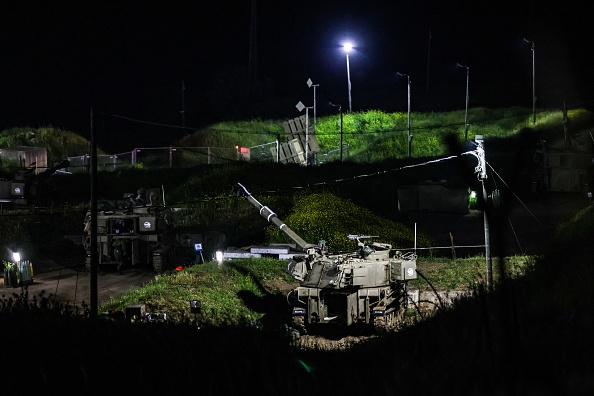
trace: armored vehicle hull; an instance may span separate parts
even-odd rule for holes
[[[145,190],[141,188],[135,197],[127,193],[122,200],[102,201],[98,204],[97,223],[97,235],[98,265],[103,266],[109,265],[116,266],[119,271],[125,266],[140,267],[152,267],[155,272],[160,273],[169,265],[169,259],[173,252],[174,236],[170,233],[171,214],[159,199],[158,189]],[[90,271],[91,259],[91,213],[87,212],[84,224],[84,244],[87,251],[86,266]]]
[[[376,236],[354,235],[344,236],[356,241],[359,248],[354,252],[332,254],[328,252],[324,243],[312,244],[305,241],[292,230],[267,207],[259,203],[241,184],[237,183],[233,189],[238,195],[246,199],[257,208],[262,216],[277,226],[300,248],[301,252],[289,260],[286,271],[299,281],[300,285],[288,294],[288,300],[292,307],[292,324],[302,333],[306,333],[312,328],[327,325],[346,327],[356,324],[368,325],[380,332],[398,326],[407,308],[408,296],[407,286],[409,281],[417,278],[416,263],[416,255],[412,253],[405,254],[386,243],[370,242],[366,241]]]

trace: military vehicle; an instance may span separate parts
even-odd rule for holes
[[[293,231],[268,208],[256,200],[242,184],[236,183],[233,187],[233,192],[247,200],[259,210],[260,215],[275,225],[295,243],[301,252],[288,261],[286,271],[300,282],[300,286],[290,292],[287,299],[292,307],[292,326],[299,330],[301,334],[307,334],[309,329],[319,330],[324,327],[346,327],[357,324],[372,328],[379,332],[391,329],[398,325],[402,320],[408,305],[408,281],[417,279],[416,262],[416,255],[411,252],[406,254],[393,248],[391,244],[369,241],[377,236],[353,235],[344,236],[357,241],[358,249],[350,252],[329,253],[324,240],[316,244],[308,243]]]
[[[69,166],[69,160],[63,160],[62,162],[46,168],[38,168],[35,162],[29,166],[23,166],[7,171],[0,169],[0,203],[10,203],[16,206],[24,206],[33,204],[44,205],[48,197],[48,192],[55,189],[55,187],[52,182],[52,176],[60,170]]]
[[[171,210],[165,206],[163,196],[159,188],[147,189],[142,188],[137,191],[136,195],[129,193],[124,194],[122,199],[112,200],[100,200],[97,204],[97,235],[98,259],[98,266],[116,266],[117,270],[121,270],[127,266],[138,267],[152,267],[155,272],[160,274],[168,265],[173,253],[175,237],[171,232],[172,215]],[[91,259],[91,212],[87,211],[84,222],[84,239],[83,243],[87,251],[86,260],[86,267],[90,271]]]

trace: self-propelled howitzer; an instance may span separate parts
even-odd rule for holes
[[[238,195],[246,199],[257,208],[262,216],[275,225],[291,239],[304,252],[294,256],[287,265],[287,272],[300,281],[300,285],[289,293],[288,300],[292,307],[292,324],[304,334],[309,329],[323,325],[350,326],[356,324],[372,325],[376,330],[384,330],[392,328],[401,321],[407,308],[408,296],[407,282],[416,278],[416,255],[412,253],[407,254],[392,248],[392,244],[364,241],[377,237],[366,235],[347,235],[350,240],[357,240],[359,248],[355,251],[329,254],[324,243],[316,245],[306,242],[292,230],[267,207],[258,202],[241,183],[236,183],[233,189]]]

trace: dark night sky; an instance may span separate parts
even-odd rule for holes
[[[299,101],[313,107],[313,90],[305,84],[309,77],[315,83],[318,115],[336,111],[326,104],[330,101],[348,107],[346,58],[340,44],[347,38],[353,42],[356,50],[349,55],[353,110],[407,111],[407,82],[395,72],[411,75],[411,106],[413,111],[464,109],[467,73],[455,64],[470,66],[470,106],[532,106],[532,51],[524,38],[535,42],[537,107],[561,108],[564,99],[570,107],[589,106],[594,100],[594,90],[591,19],[586,9],[570,2],[546,6],[536,1],[496,2],[460,1],[305,1],[295,2],[259,0],[257,4],[257,52],[258,94],[249,94],[247,89],[250,42],[251,1],[71,1],[44,2],[26,1],[3,2],[0,8],[0,128],[51,125],[89,136],[91,107],[96,125],[101,125],[109,139],[127,134],[134,147],[167,143],[185,130],[158,126],[154,124],[200,127],[222,119],[289,118],[301,115],[294,106]]]

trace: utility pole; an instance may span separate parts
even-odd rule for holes
[[[353,113],[352,112],[352,108],[351,89],[350,68],[349,57],[349,53],[353,48],[351,43],[345,43],[343,47],[346,54],[346,60],[347,76],[348,88],[349,110],[349,114]]]
[[[408,156],[410,159],[411,155],[411,144],[412,140],[411,129],[411,83],[409,74],[405,74],[398,72],[397,71],[397,75],[404,77],[407,77],[407,83],[408,91],[407,89],[408,95],[407,93],[408,111]]]
[[[411,142],[412,144],[411,123],[411,83],[410,78],[407,74],[408,84],[408,94],[407,99],[408,97],[408,131],[408,157],[410,158],[412,153]]]
[[[256,84],[258,75],[258,54],[257,41],[258,37],[257,26],[257,0],[252,0],[251,3],[250,29],[249,46],[248,73],[249,94],[253,95]]]
[[[472,153],[477,157],[479,164],[475,170],[478,174],[477,176],[481,181],[483,193],[483,199],[484,227],[485,249],[485,253],[487,272],[487,286],[488,290],[492,290],[493,286],[492,264],[490,248],[489,225],[487,213],[488,205],[488,197],[485,186],[484,181],[487,178],[485,154],[483,146],[484,140],[482,135],[476,135],[475,140],[477,144],[477,148],[476,153]]]
[[[308,166],[309,164],[309,109],[314,108],[312,107],[306,107],[300,100],[296,106],[296,108],[301,112],[304,108],[306,111],[306,115],[305,136],[305,165]]]
[[[340,104],[336,105],[331,102],[329,102],[330,105],[334,107],[339,107],[340,119],[340,160],[342,163],[343,159],[343,118],[342,105]]]
[[[531,44],[532,58],[532,93],[533,115],[533,124],[535,124],[535,106],[536,102],[535,87],[535,45],[534,41],[530,41],[525,38],[524,39],[525,42]]]
[[[316,104],[316,87],[320,86],[318,85],[320,84],[313,84],[312,80],[308,78],[307,83],[308,87],[313,87],[313,105],[314,125],[313,131],[314,135],[315,135],[317,131],[317,127]],[[317,163],[317,157],[314,157],[314,162]]]
[[[182,127],[185,131],[185,85],[183,79],[182,81],[182,85],[181,89],[182,95],[182,110],[180,111],[182,118]]]
[[[571,143],[571,138],[570,138],[568,125],[569,121],[567,110],[566,102],[564,100],[563,102],[563,125],[564,135],[565,147],[570,148],[572,144]]]
[[[317,130],[316,127],[317,126],[316,119],[317,119],[316,112],[316,87],[320,86],[318,85],[320,84],[313,84],[312,80],[308,78],[307,83],[308,87],[313,87],[313,100],[314,120],[314,132],[315,134]]]
[[[98,291],[97,280],[98,258],[97,229],[97,153],[96,138],[93,123],[93,111],[91,107],[90,120],[91,159],[91,217],[90,225],[91,229],[90,254],[91,271],[90,276],[90,315],[91,319],[96,319],[98,315]]]
[[[429,30],[428,45],[427,67],[426,89],[426,92],[428,95],[429,91],[429,78],[430,72],[429,74],[430,68],[430,61],[431,45],[431,41],[432,37],[431,30]]]
[[[468,140],[468,116],[469,94],[469,67],[458,63],[457,66],[461,68],[465,68],[466,70],[466,94],[465,119],[465,141]]]

